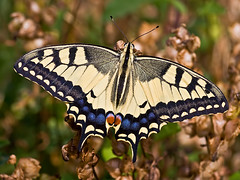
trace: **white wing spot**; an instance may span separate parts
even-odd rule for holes
[[[128,135],[124,134],[119,134],[118,137],[122,137],[124,138]],[[125,140],[124,139],[124,141],[125,141]]]
[[[154,100],[152,96],[151,90],[149,86],[148,82],[141,82],[142,87],[145,94],[147,98],[149,103],[152,105],[156,105],[154,102]]]
[[[67,109],[71,106],[67,103],[67,105],[66,103]]]
[[[150,91],[151,94],[153,99],[153,104],[155,105],[160,101],[159,92],[157,88],[157,86],[156,86],[159,81],[158,82],[158,78],[154,78],[156,79],[152,79],[152,80],[148,82],[148,84]]]
[[[100,129],[96,129],[97,132],[101,134],[104,134],[104,131]],[[100,137],[102,137],[101,135]]]
[[[82,75],[81,76],[80,80],[78,82],[81,86],[82,90],[86,93],[90,91],[94,86],[90,87],[87,86],[95,79],[95,78],[98,73],[97,69],[92,65],[89,65]]]
[[[30,73],[33,77],[34,76],[36,75],[35,71],[31,70],[30,69]]]
[[[87,133],[95,130],[94,126],[92,125],[88,125],[85,130],[85,134],[87,134]]]
[[[45,79],[43,80],[46,85],[50,85],[50,81],[47,79]]]
[[[189,114],[186,112],[182,112],[181,117],[183,117]]]
[[[222,102],[222,107],[225,107],[226,103],[224,102]]]
[[[74,101],[74,98],[71,96],[66,96],[66,98],[70,101]]]
[[[57,92],[61,97],[65,97],[64,96],[63,92],[59,91]]]
[[[200,106],[199,108],[198,106],[198,111],[204,111],[205,110],[204,107]]]
[[[207,105],[206,108],[207,109],[211,109],[213,107],[211,105]]]
[[[51,89],[55,92],[56,92],[56,87],[54,86],[50,86]]]
[[[86,122],[86,116],[82,114],[81,113],[78,117],[78,120],[84,120],[82,121]]]
[[[128,135],[128,139],[129,137],[133,142],[135,145],[136,141],[136,136],[132,133]]]
[[[195,108],[191,108],[189,112],[192,113],[196,112],[196,109]]]
[[[66,79],[67,81],[72,74],[75,69],[75,67],[73,66],[68,67],[61,75],[63,77],[64,77],[65,81]]]
[[[82,127],[82,124],[78,122],[75,124],[78,125]]]
[[[27,67],[23,67],[24,72],[25,71],[28,71],[28,68]]]
[[[158,124],[156,123],[152,123],[149,125],[149,129],[155,128],[158,129]]]
[[[159,117],[161,118],[159,119],[161,119],[165,120],[171,118],[167,115],[163,115]]]
[[[151,134],[154,134],[158,132],[154,130],[151,130],[153,131],[149,132],[148,136],[149,138]]]
[[[38,75],[36,76],[39,80],[43,80],[43,76],[42,75]]]
[[[143,133],[147,135],[148,133],[148,129],[146,127],[142,127],[139,131],[139,134]]]
[[[215,103],[214,108],[219,108],[219,106],[220,105],[216,104]]]
[[[163,126],[167,125],[167,123],[166,122],[162,122],[159,127],[159,130],[161,130]]]
[[[78,115],[79,111],[79,107],[78,109],[76,106],[71,106],[70,110],[77,113]],[[85,115],[85,117],[86,117],[86,116]]]
[[[19,62],[18,64],[18,68],[21,68],[22,66],[22,62]]]
[[[179,117],[179,115],[175,114],[172,116],[172,119],[175,119]]]

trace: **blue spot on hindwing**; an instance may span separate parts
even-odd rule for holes
[[[129,129],[131,124],[129,120],[128,119],[124,119],[121,125],[122,128],[126,130],[128,130]]]
[[[88,113],[89,111],[89,107],[88,106],[84,106],[82,109],[83,112]]]
[[[141,124],[144,124],[148,122],[147,119],[148,118],[143,117],[140,121]]]
[[[155,119],[156,117],[154,113],[152,112],[151,111],[148,115],[148,118],[150,121]]]
[[[106,118],[105,118],[104,114],[99,114],[96,118],[96,123],[100,125],[104,125],[105,123]]]
[[[83,107],[85,103],[85,100],[84,99],[80,99],[78,102],[78,104],[81,106],[79,107]]]
[[[88,120],[94,122],[96,119],[96,115],[94,113],[90,112],[87,117]]]
[[[139,122],[135,122],[131,124],[131,130],[135,131],[139,130],[140,126]]]

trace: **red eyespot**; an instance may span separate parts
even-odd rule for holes
[[[121,124],[122,118],[120,115],[117,115],[115,121],[114,125],[116,126],[120,124]]]
[[[106,120],[109,125],[113,125],[113,124],[115,120],[115,116],[111,113],[107,115]]]

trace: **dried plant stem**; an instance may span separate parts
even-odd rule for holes
[[[74,26],[74,24],[77,18],[77,13],[80,7],[80,5],[82,1],[80,0],[76,0],[75,3],[76,5],[74,7],[73,12],[72,10],[73,18],[71,25],[70,23],[69,25],[66,29],[66,30],[60,41],[61,42],[66,42],[68,37],[68,36],[73,28]]]
[[[208,153],[209,156],[210,154],[210,147],[209,140],[209,136],[207,135],[206,137],[205,135],[206,145]]]
[[[94,176],[96,180],[100,180],[99,179],[97,175],[93,164],[92,167],[92,168]]]

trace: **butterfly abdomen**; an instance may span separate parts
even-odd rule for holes
[[[118,109],[118,107],[120,104],[124,104],[126,100],[126,95],[127,95],[129,90],[129,86],[131,86],[130,81],[130,74],[132,66],[131,66],[133,58],[133,54],[131,49],[131,45],[129,42],[123,52],[119,66],[118,75],[116,85],[116,91],[111,92],[114,94],[115,94],[115,101],[114,103],[116,107],[114,108]]]

